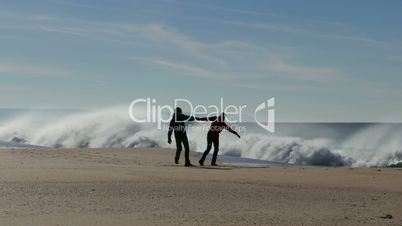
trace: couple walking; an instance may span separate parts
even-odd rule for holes
[[[185,126],[185,122],[190,121],[212,121],[210,128],[207,135],[207,147],[199,161],[199,165],[203,166],[206,157],[209,153],[213,144],[214,148],[213,157],[211,163],[212,166],[216,166],[217,155],[219,150],[219,133],[224,129],[225,129],[234,134],[240,138],[239,134],[228,126],[225,122],[225,115],[223,112],[220,116],[205,118],[201,118],[185,115],[182,112],[181,108],[176,108],[176,111],[172,118],[170,122],[168,134],[168,143],[171,144],[171,136],[173,132],[175,137],[177,150],[176,149],[175,162],[176,164],[180,164],[179,163],[180,154],[182,150],[182,146],[184,146],[185,152],[185,166],[192,166],[189,157],[189,145]]]

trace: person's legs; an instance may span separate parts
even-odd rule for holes
[[[182,140],[181,136],[175,136],[176,144],[176,151],[175,160],[175,164],[179,164],[179,160],[182,149]]]
[[[200,160],[199,159],[199,163],[202,167],[205,160],[211,149],[212,144],[212,140],[208,138],[207,139],[207,147],[202,156]]]
[[[189,145],[188,140],[186,135],[185,134],[182,138],[183,145],[185,150],[185,166],[191,166],[191,163],[189,157]]]
[[[219,149],[219,137],[217,138],[215,138],[212,142],[214,146],[214,150],[213,157],[211,163],[211,165],[216,165],[216,162]]]

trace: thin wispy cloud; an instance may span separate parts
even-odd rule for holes
[[[127,41],[123,41],[106,35],[104,35],[110,33],[110,31],[108,31],[100,29],[86,29],[82,27],[71,27],[59,26],[57,27],[51,26],[40,25],[36,27],[32,27],[31,29],[37,28],[37,30],[54,33],[84,37],[90,39],[94,39],[103,41],[116,43],[122,45],[129,46],[133,44]]]
[[[171,4],[171,3],[180,4],[182,5],[194,7],[201,8],[218,11],[231,13],[248,15],[265,16],[275,16],[277,15],[272,13],[259,11],[254,10],[240,9],[235,8],[223,7],[216,5],[201,3],[201,1],[195,2],[187,1],[173,0],[165,1],[167,0],[163,1],[161,2],[163,2]]]
[[[187,75],[191,75],[204,78],[209,78],[216,79],[220,78],[214,73],[208,70],[206,70],[202,68],[197,67],[184,64],[181,64],[168,61],[159,59],[155,59],[155,60],[150,61],[150,63],[161,66],[173,69],[187,73],[189,74]]]
[[[362,36],[358,36],[343,34],[331,33],[323,31],[307,29],[295,26],[291,26],[282,24],[270,23],[266,22],[262,23],[256,22],[247,22],[233,21],[217,20],[215,21],[224,24],[252,28],[264,30],[269,30],[281,32],[295,33],[300,34],[305,34],[320,38],[337,39],[363,42],[373,44],[373,43],[378,44],[385,44],[384,42],[371,38]]]
[[[154,66],[158,66],[172,70],[182,75],[192,77],[196,77],[213,81],[223,81],[228,82],[230,81],[235,82],[239,82],[248,80],[253,79],[265,79],[268,77],[261,75],[249,75],[251,74],[243,75],[235,72],[213,69],[207,66],[195,66],[187,63],[177,62],[172,62],[174,61],[158,58],[153,58],[139,57],[133,56],[128,58],[128,59],[145,64]]]
[[[310,33],[311,31],[309,30],[296,27],[279,24],[267,23],[249,22],[231,21],[221,20],[217,20],[217,22],[219,22],[223,24],[239,26],[260,29],[278,31],[283,32],[302,33]]]
[[[39,25],[38,28],[42,30],[47,32],[51,32],[65,34],[79,36],[87,37],[88,35],[85,31],[85,30],[74,28],[60,27],[56,27],[41,25]]]
[[[111,7],[102,7],[97,5],[85,4],[79,1],[67,0],[47,0],[51,3],[77,8],[89,9],[93,9],[110,10],[116,10],[119,8]]]
[[[46,15],[35,15],[24,13],[12,11],[2,10],[0,10],[0,17],[17,20],[27,20],[39,22],[47,21],[56,19],[57,18],[52,16]]]
[[[0,66],[0,72],[7,73],[13,73],[31,75],[41,75],[53,77],[62,77],[71,76],[71,73],[60,69],[60,68],[49,67],[34,65],[21,64],[11,63],[1,63]]]
[[[225,75],[221,74],[209,69],[187,64],[175,62],[170,61],[165,59],[155,58],[133,57],[129,57],[129,59],[146,64],[154,66],[157,66],[173,70],[182,74],[184,73],[184,75],[192,77],[196,77],[205,79],[220,80],[230,79],[232,77]]]
[[[278,84],[276,85],[256,83],[244,82],[239,83],[229,82],[231,83],[226,83],[225,85],[233,87],[248,89],[254,90],[271,91],[310,91],[314,88],[313,87],[305,85],[293,85],[285,84],[287,85],[282,84]]]
[[[317,66],[311,66],[301,65],[290,63],[282,58],[276,57],[272,57],[265,62],[264,67],[268,72],[274,75],[282,76],[286,76],[290,78],[301,80],[312,81],[330,81],[339,80],[343,79],[343,75],[335,69],[325,67]]]
[[[387,45],[387,43],[372,38],[360,36],[346,35],[337,34],[325,33],[318,33],[319,38],[320,37],[333,39],[346,40],[361,42],[363,42],[371,44],[378,44]]]
[[[94,77],[81,75],[65,69],[63,68],[51,66],[35,65],[30,64],[12,63],[0,63],[0,76],[12,75],[27,76],[49,77],[58,78],[78,80],[87,81],[104,84],[107,82]]]

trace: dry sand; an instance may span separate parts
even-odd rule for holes
[[[174,151],[167,149],[71,149],[11,150],[1,149],[0,154],[0,225],[75,225],[264,225],[402,225],[402,171],[398,169],[348,168],[323,168],[319,167],[291,168],[272,167],[262,168],[220,167],[216,168],[204,167],[187,168],[172,164]],[[196,164],[197,154],[193,153],[192,160]]]

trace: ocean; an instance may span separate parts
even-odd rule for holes
[[[402,161],[402,124],[398,123],[276,123],[276,133],[270,133],[251,121],[247,123],[232,124],[233,128],[238,129],[241,136],[241,140],[228,132],[222,131],[220,139],[220,153],[228,159],[232,157],[238,157],[282,164],[313,165],[317,166],[382,167]],[[128,148],[145,147],[149,148],[164,147],[176,148],[174,144],[168,145],[167,140],[167,130],[157,128],[156,124],[141,124],[130,121],[127,107],[112,107],[107,109],[92,111],[68,110],[36,110],[14,109],[0,109],[0,147],[16,148]],[[191,123],[187,127],[191,151],[202,152],[206,146],[206,136],[209,122]]]

